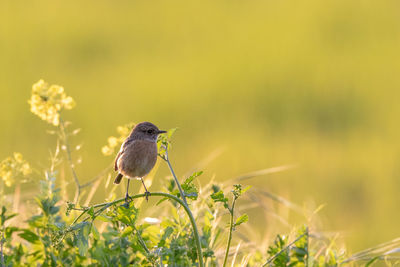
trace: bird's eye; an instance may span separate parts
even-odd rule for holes
[[[155,131],[151,129],[150,129],[146,131],[148,132],[147,133],[151,134]]]

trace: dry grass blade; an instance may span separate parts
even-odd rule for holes
[[[213,161],[219,156],[223,153],[224,149],[223,147],[216,149],[209,154],[209,155],[199,162],[193,167],[188,171],[186,173],[184,176],[188,176],[195,172],[195,171],[204,169],[209,163]]]
[[[231,267],[234,267],[234,262],[235,264],[236,258],[237,257],[241,244],[241,242],[239,242],[237,246],[234,254],[233,257],[231,265]]]
[[[252,201],[257,203],[259,207],[261,207],[267,214],[276,219],[283,224],[288,227],[290,227],[290,225],[288,221],[281,216],[276,213],[268,208],[265,203],[261,198],[257,197],[257,195],[252,193],[249,193],[248,196]]]
[[[101,181],[99,178],[98,180],[94,182],[94,183],[91,187],[90,191],[86,200],[84,204],[84,206],[88,206],[90,202],[94,195],[94,194],[99,186]]]
[[[351,262],[351,261],[368,260],[375,258],[380,258],[385,256],[386,255],[399,252],[400,242],[400,238],[396,238],[388,242],[383,243],[379,245],[359,252],[354,254],[350,257],[342,262],[344,263]]]
[[[298,165],[293,164],[291,165],[285,165],[269,168],[256,171],[241,175],[241,176],[234,178],[235,183],[236,182],[239,182],[252,178],[259,176],[280,172],[287,170],[292,169],[298,166]]]
[[[295,211],[302,214],[303,213],[303,209],[298,205],[294,203],[293,203],[286,199],[282,197],[269,192],[268,191],[254,188],[253,191],[271,199],[281,204],[286,206]]]
[[[86,183],[81,185],[81,188],[83,188],[91,185],[99,180],[109,172],[112,168],[114,164],[111,164],[108,166],[97,175],[91,180],[87,182]]]

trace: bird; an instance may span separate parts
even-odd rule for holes
[[[143,178],[145,176],[152,170],[157,160],[158,151],[157,150],[157,139],[159,134],[166,133],[167,131],[160,130],[153,123],[147,122],[141,122],[135,126],[129,135],[122,144],[120,149],[115,159],[114,169],[118,172],[113,184],[119,184],[124,176],[128,179],[125,197],[125,202],[129,203],[129,185],[130,179],[140,179],[145,189],[145,197],[147,201],[150,194],[145,185]]]

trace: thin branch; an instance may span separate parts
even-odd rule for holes
[[[170,171],[174,178],[180,193],[181,197],[186,205],[188,205],[184,192],[175,173],[169,160],[168,151],[168,147],[165,147],[165,157],[160,157],[166,161],[170,170]]]

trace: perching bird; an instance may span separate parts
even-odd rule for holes
[[[157,139],[159,134],[167,132],[165,131],[159,130],[155,125],[149,122],[143,122],[136,125],[127,139],[123,143],[120,150],[115,159],[115,171],[118,171],[118,175],[115,179],[114,184],[119,184],[124,176],[128,178],[127,188],[125,197],[125,201],[128,202],[129,196],[129,185],[130,179],[141,179],[142,182],[145,189],[146,199],[147,201],[150,193],[147,189],[142,178],[152,170],[157,160]]]

